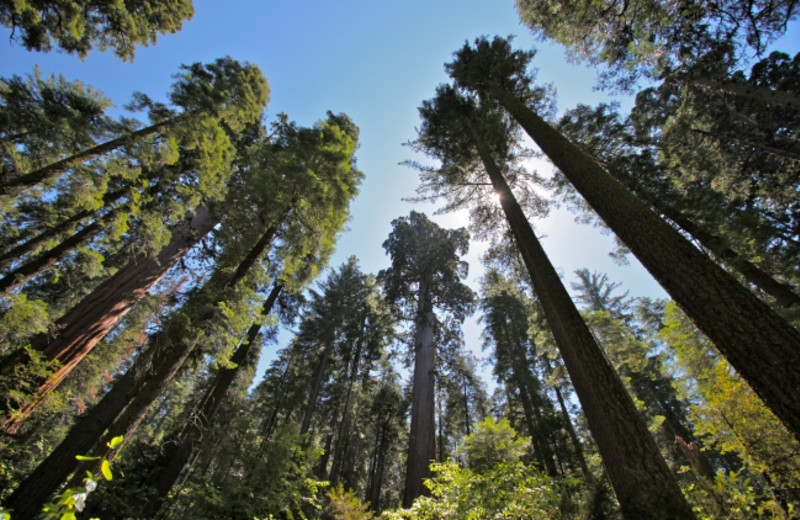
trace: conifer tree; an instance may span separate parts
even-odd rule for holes
[[[711,340],[731,364],[791,431],[800,439],[800,389],[800,374],[792,360],[796,358],[800,333],[662,220],[645,204],[618,182],[592,158],[573,145],[525,104],[525,100],[529,95],[531,78],[525,72],[532,53],[512,51],[507,40],[498,37],[491,41],[479,39],[474,48],[466,44],[447,68],[459,84],[484,98],[500,103],[542,149],[604,221]]]
[[[624,515],[633,518],[656,515],[666,518],[694,518],[692,513],[627,392],[581,317],[532,230],[526,217],[504,177],[502,166],[496,161],[513,162],[512,143],[513,128],[495,105],[462,96],[450,85],[438,87],[436,99],[424,102],[420,110],[423,122],[416,145],[442,162],[438,178],[427,176],[439,187],[462,185],[478,172],[488,175],[532,281],[533,289],[540,301],[603,459],[605,467],[618,498]]]
[[[420,213],[412,212],[409,216],[396,219],[392,222],[393,231],[383,245],[393,264],[379,275],[385,286],[387,300],[391,303],[398,317],[412,321],[414,362],[411,416],[405,487],[403,501],[404,507],[409,507],[416,497],[424,494],[423,479],[430,476],[429,463],[436,460],[435,403],[434,369],[436,365],[437,349],[436,338],[441,337],[446,324],[436,316],[436,310],[449,313],[459,323],[473,309],[473,291],[459,281],[467,275],[468,265],[458,258],[467,252],[469,238],[465,229],[444,230]]]
[[[45,3],[28,0],[0,3],[0,23],[12,29],[12,38],[19,37],[27,50],[50,51],[54,43],[63,50],[85,58],[92,48],[97,47],[101,50],[111,48],[117,56],[126,61],[133,61],[136,45],[154,44],[159,34],[175,33],[181,29],[183,22],[192,18],[194,10],[191,0],[166,0],[159,2],[125,2],[95,3],[85,0],[59,0]]]

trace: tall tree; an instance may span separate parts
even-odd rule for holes
[[[164,240],[159,252],[137,253],[133,259],[54,322],[57,333],[40,334],[31,341],[32,348],[43,355],[46,361],[57,361],[60,367],[45,381],[35,382],[31,391],[21,392],[31,395],[16,399],[18,403],[3,403],[3,430],[12,433],[45,396],[50,393],[114,326],[167,272],[195,244],[214,227],[224,212],[218,210],[213,217],[200,203],[211,204],[225,196],[227,184],[251,182],[252,178],[243,167],[234,175],[232,153],[223,153],[224,158],[200,149],[212,145],[202,136],[211,129],[206,122],[197,129],[171,129],[183,147],[178,168],[164,167],[165,172],[145,181],[152,186],[140,195],[135,189],[124,198],[132,201],[142,198],[149,200],[147,211],[138,217],[145,223],[157,216],[167,222],[170,217],[180,222],[171,231],[171,239]],[[172,95],[178,105],[185,107],[206,106],[205,110],[220,110],[214,121],[225,123],[232,135],[243,132],[246,125],[258,121],[267,99],[269,87],[257,68],[225,58],[205,66],[197,64],[184,68],[185,72],[173,87]],[[22,349],[3,362],[3,371],[6,375],[26,365],[28,355]],[[212,140],[219,150],[231,152],[233,144],[226,133],[217,129]],[[110,225],[105,217],[86,226],[82,231],[94,228],[98,233]],[[181,222],[184,212],[190,212],[196,207],[196,217]],[[130,205],[124,204],[111,210],[111,214],[132,209]],[[135,242],[142,235],[129,231],[128,241]],[[15,406],[22,413],[8,414]],[[14,279],[10,273],[2,281]],[[142,178],[125,181],[143,182]]]
[[[652,91],[645,91],[637,98],[642,102],[634,110],[633,117],[623,120],[610,105],[602,104],[593,108],[581,105],[567,112],[559,121],[558,128],[567,137],[603,163],[610,173],[677,228],[690,235],[713,257],[738,273],[748,282],[773,298],[779,306],[788,307],[800,304],[800,298],[787,281],[791,280],[791,269],[784,268],[781,259],[795,256],[791,242],[780,237],[786,232],[768,224],[774,219],[759,216],[759,208],[768,209],[763,204],[739,203],[715,192],[709,182],[677,183],[671,166],[658,164],[657,157],[662,156],[656,127],[663,118],[655,117],[659,101]],[[585,203],[563,176],[557,175],[554,184],[565,199],[583,209]],[[696,173],[685,172],[696,179]]]
[[[540,300],[598,447],[611,482],[616,492],[624,515],[633,518],[656,515],[666,518],[690,518],[694,517],[625,388],[584,322],[531,228],[528,220],[505,179],[498,161],[513,162],[512,143],[513,128],[496,106],[489,103],[483,104],[461,95],[449,85],[438,87],[436,99],[424,102],[419,110],[424,120],[416,143],[429,154],[443,162],[438,186],[458,186],[478,172],[488,175],[532,281],[533,288]],[[497,63],[500,68],[507,64]]]
[[[460,281],[467,275],[468,264],[458,259],[467,252],[469,236],[465,229],[449,230],[442,229],[421,213],[413,212],[408,216],[395,219],[392,223],[392,232],[383,245],[393,264],[379,275],[384,283],[387,299],[392,305],[398,316],[413,323],[412,345],[414,356],[411,420],[407,461],[406,481],[403,503],[406,508],[424,492],[423,479],[431,476],[429,464],[436,459],[435,403],[434,368],[436,364],[436,334],[441,334],[444,324],[436,315],[436,310],[449,313],[459,323],[472,311],[474,293]]]
[[[565,46],[573,56],[595,65],[603,64],[609,67],[600,77],[607,86],[633,87],[639,77],[660,77],[678,71],[684,71],[713,54],[716,60],[763,53],[770,43],[786,32],[789,23],[798,18],[798,6],[793,0],[761,0],[750,2],[729,1],[689,3],[675,0],[640,0],[585,2],[530,0],[515,0],[521,20],[540,38],[553,40]]]
[[[274,206],[250,206],[239,214],[239,234],[232,233],[226,238],[230,246],[220,255],[215,273],[202,288],[196,289],[182,312],[175,313],[136,362],[70,432],[63,442],[48,457],[11,495],[6,504],[10,508],[33,513],[64,479],[76,468],[72,458],[75,451],[105,452],[103,434],[128,435],[138,426],[147,410],[199,345],[192,337],[217,338],[214,345],[206,345],[206,349],[224,352],[231,349],[230,340],[240,337],[236,331],[227,329],[226,321],[247,316],[245,301],[249,291],[245,284],[240,284],[279,231],[283,240],[276,254],[289,249],[295,252],[284,264],[284,269],[297,269],[307,255],[331,250],[336,235],[347,219],[350,200],[355,194],[362,175],[353,165],[357,139],[357,128],[346,116],[329,114],[328,120],[318,123],[314,128],[302,129],[288,126],[286,166],[281,173],[288,189],[272,194]],[[262,218],[262,226],[251,226]]]
[[[133,61],[136,44],[147,45],[156,42],[159,34],[175,33],[180,31],[183,22],[192,18],[194,10],[191,0],[168,0],[156,3],[142,2],[94,3],[88,0],[61,0],[45,3],[28,0],[10,2],[6,1],[0,3],[0,23],[12,30],[12,38],[16,38],[19,30],[23,45],[29,50],[50,51],[54,42],[64,51],[77,54],[81,58],[85,58],[90,50],[95,46],[102,50],[111,48],[117,56],[126,61]]]
[[[485,323],[484,334],[484,346],[493,345],[494,374],[504,385],[507,391],[515,392],[522,407],[527,433],[531,438],[536,459],[544,470],[553,478],[557,475],[555,451],[551,441],[555,433],[549,430],[553,427],[551,418],[553,414],[552,406],[543,395],[543,386],[535,372],[535,364],[529,357],[531,339],[529,332],[530,326],[527,309],[518,288],[509,283],[496,271],[491,271],[483,278],[482,287],[483,297],[481,303],[484,314],[481,320]]]
[[[497,100],[525,130],[600,216],[709,338],[732,365],[793,433],[800,439],[800,373],[792,361],[796,358],[800,333],[677,232],[590,157],[572,144],[527,106],[525,100],[532,80],[525,70],[532,53],[511,50],[509,42],[498,37],[493,40],[478,39],[475,48],[465,45],[457,54],[457,59],[447,67],[459,84],[485,98]]]

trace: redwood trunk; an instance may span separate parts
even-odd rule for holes
[[[433,339],[434,333],[433,328],[434,316],[430,294],[431,279],[420,281],[419,294],[419,305],[415,327],[414,345],[415,349],[411,417],[405,488],[403,503],[404,508],[410,507],[416,498],[428,492],[422,481],[432,476],[429,466],[436,458],[436,448],[434,377],[435,351]]]
[[[589,156],[576,147],[509,92],[498,89],[492,92],[605,222],[628,247],[658,282],[704,333],[796,438],[800,438],[800,333],[671,227]]]
[[[197,241],[211,230],[216,223],[204,208],[200,208],[192,220],[185,223],[173,232],[171,242],[155,257],[141,255],[99,286],[63,316],[56,321],[56,335],[44,334],[36,337],[32,343],[33,348],[43,353],[48,360],[57,360],[60,366],[33,391],[30,397],[18,405],[18,411],[11,415],[3,415],[0,424],[0,431],[11,434],[15,433],[27,418],[52,391],[56,389],[69,374],[114,327],[147,292],[164,277],[169,270]],[[10,360],[2,368],[5,373],[27,360],[23,355]]]
[[[532,230],[528,221],[496,164],[487,146],[472,124],[467,123],[467,127],[477,148],[512,231],[532,281],[532,286],[539,299],[570,377],[625,517],[632,519],[648,518],[691,519],[695,518],[627,391],[583,320]]]
[[[184,337],[181,330],[173,331],[166,329],[156,335],[148,348],[125,374],[118,379],[109,391],[69,432],[66,437],[56,448],[8,498],[5,507],[15,511],[15,518],[33,518],[49,498],[71,473],[79,469],[96,470],[96,463],[88,463],[82,466],[74,458],[75,454],[108,455],[105,445],[112,437],[122,435],[128,438],[144,418],[150,406],[161,394],[198,345],[191,337]],[[274,235],[277,231],[278,225],[270,227],[266,232]],[[230,278],[224,283],[233,287],[238,281]],[[213,312],[199,319],[203,321],[213,318]],[[207,283],[217,286],[213,279]]]
[[[237,366],[230,368],[221,368],[205,394],[192,418],[185,423],[175,443],[168,444],[165,453],[161,456],[159,474],[155,484],[155,497],[146,504],[142,513],[144,517],[152,517],[158,512],[172,487],[196,457],[205,433],[213,422],[220,405],[231,387],[238,372],[248,359],[262,327],[261,320],[251,324],[245,338],[229,360]],[[261,316],[266,317],[270,312],[282,288],[282,284],[275,284],[262,307]]]

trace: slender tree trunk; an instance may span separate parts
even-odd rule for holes
[[[73,215],[52,227],[16,246],[9,249],[4,253],[0,255],[0,267],[5,267],[9,263],[33,252],[38,245],[54,238],[65,232],[83,220],[97,213],[97,210],[83,210]],[[103,204],[107,205],[118,200],[127,193],[127,190],[121,190],[104,196]]]
[[[620,504],[624,516],[631,519],[650,518],[679,519],[695,519],[694,515],[661,455],[644,422],[618,376],[595,340],[560,280],[496,164],[486,144],[470,121],[465,124],[478,150],[515,238],[532,281],[533,288],[540,300],[547,320],[576,391]]]
[[[564,425],[574,449],[576,457],[582,472],[585,478],[589,479],[593,478],[585,458],[582,444],[573,425],[561,391],[559,387],[554,384],[553,388],[564,421]],[[552,370],[547,359],[545,358],[546,369],[548,373],[552,373]]]
[[[699,78],[692,81],[692,85],[697,86],[705,90],[718,93],[726,93],[754,101],[758,103],[779,107],[789,110],[796,111],[800,111],[800,97],[790,92],[762,87],[759,87],[748,83],[729,81],[718,81],[708,78]]]
[[[219,370],[192,417],[184,425],[175,442],[168,444],[156,465],[161,468],[155,484],[155,496],[144,506],[142,514],[144,518],[151,518],[159,511],[170,490],[197,455],[205,433],[214,422],[216,413],[239,372],[241,367],[246,364],[261,329],[263,320],[270,312],[282,288],[281,283],[276,283],[264,303],[261,312],[262,319],[252,324],[240,345],[229,360],[237,366],[230,368],[223,368]]]
[[[47,360],[58,361],[58,368],[32,392],[28,398],[18,404],[15,413],[0,415],[0,431],[12,435],[50,393],[57,388],[72,371],[152,287],[158,283],[183,255],[214,227],[215,221],[204,208],[200,208],[191,220],[186,221],[173,232],[171,240],[156,257],[140,255],[95,289],[55,323],[56,335],[42,334],[32,340],[32,347],[43,354]],[[15,367],[22,366],[29,361],[23,351],[2,362],[3,373],[11,373]]]
[[[0,291],[10,292],[26,283],[38,275],[53,267],[56,262],[85,241],[101,232],[105,226],[102,220],[87,225],[53,248],[7,273],[0,281]],[[107,217],[112,217],[111,213]]]
[[[414,343],[415,350],[412,395],[411,424],[410,429],[405,488],[403,502],[404,509],[410,507],[416,498],[427,493],[422,481],[432,476],[429,466],[436,458],[435,400],[434,389],[435,348],[433,341],[434,314],[430,294],[432,279],[420,280],[419,296]]]
[[[33,518],[59,486],[76,470],[82,475],[83,469],[94,471],[98,468],[96,463],[79,464],[74,457],[78,453],[110,457],[105,446],[107,441],[116,436],[122,435],[128,438],[144,418],[149,408],[171,381],[198,345],[194,338],[186,337],[184,325],[178,322],[158,333],[147,349],[124,375],[120,377],[102,399],[84,415],[55,449],[9,497],[6,502],[6,508],[15,510],[15,518]],[[216,274],[208,283],[211,287],[234,286],[239,280],[229,277],[222,284],[214,280]],[[200,317],[199,322],[204,322],[213,318],[216,313],[212,312]],[[274,236],[280,224],[274,224],[266,232]]]
[[[352,395],[353,391],[359,371],[360,363],[367,323],[366,316],[364,316],[361,325],[361,334],[356,342],[355,351],[352,357],[343,406],[343,410],[339,424],[335,449],[332,460],[332,467],[329,480],[333,485],[338,484],[343,473],[343,468],[347,450],[348,442],[348,433],[350,429],[350,421],[352,406]],[[351,483],[344,482],[345,485],[352,487]]]
[[[542,428],[535,428],[530,432],[533,437],[534,447],[540,454],[541,461],[549,476],[556,477],[558,472],[556,466],[553,452],[550,448],[547,438]],[[530,389],[524,382],[520,382],[520,386],[521,398],[527,399],[527,403],[523,401],[523,408],[528,407],[525,411],[526,415],[531,414],[530,423],[534,425],[538,424],[541,425],[544,423],[540,407],[533,402],[532,394],[535,394],[534,389]]]
[[[28,188],[51,179],[67,170],[87,161],[110,152],[138,138],[161,132],[184,117],[178,116],[169,120],[146,127],[92,147],[23,175],[12,179],[0,185],[0,198],[19,195],[23,191]]]
[[[571,143],[509,92],[497,88],[493,93],[603,220],[629,248],[645,267],[711,341],[796,438],[800,439],[800,333],[689,242],[607,172],[592,158]]]
[[[328,338],[319,360],[309,392],[309,399],[304,413],[300,431],[300,435],[306,434],[310,429],[312,419],[315,411],[320,390],[326,373],[329,360],[333,346],[333,338]]]

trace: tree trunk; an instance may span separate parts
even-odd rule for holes
[[[796,438],[800,439],[800,333],[671,227],[591,158],[556,131],[512,94],[497,88],[493,93],[603,220],[629,248],[645,267],[712,342]]]
[[[328,338],[319,360],[309,392],[309,399],[304,413],[300,431],[301,436],[309,432],[313,415],[316,409],[317,402],[324,377],[326,373],[329,360],[333,346],[333,338]]]
[[[772,297],[779,306],[787,308],[800,304],[800,296],[789,286],[776,280],[770,275],[727,246],[721,238],[706,231],[669,204],[662,201],[643,190],[637,190],[636,185],[623,176],[613,175],[621,182],[626,185],[659,213],[696,239],[702,246],[738,272],[746,281]]]
[[[540,299],[544,313],[571,379],[617,496],[624,516],[631,519],[648,518],[691,519],[695,518],[634,404],[617,375],[586,325],[533,232],[523,212],[497,166],[487,146],[470,121],[465,124],[474,141],[510,226],[532,281],[534,291]]]
[[[40,244],[54,238],[68,230],[83,220],[97,213],[97,210],[83,210],[73,215],[52,227],[16,246],[9,249],[4,253],[0,255],[0,266],[4,266],[24,256],[29,254]],[[105,205],[109,204],[118,200],[127,193],[127,190],[118,190],[120,191],[105,195],[103,203]]]
[[[403,502],[404,509],[410,507],[416,498],[428,492],[422,481],[432,476],[429,466],[436,458],[435,402],[434,389],[435,348],[433,341],[434,314],[430,294],[431,279],[420,281],[419,296],[414,343],[415,350],[412,395],[411,423],[410,427],[405,488]]]
[[[213,423],[218,409],[232,385],[239,370],[248,360],[252,348],[256,341],[262,326],[261,319],[251,325],[243,341],[229,360],[237,366],[230,368],[223,368],[219,370],[192,417],[184,425],[175,442],[167,444],[156,466],[161,468],[155,484],[155,496],[144,507],[142,515],[146,518],[151,518],[159,511],[170,490],[197,455],[204,434]],[[264,303],[261,312],[261,317],[266,317],[270,312],[282,288],[281,283],[276,283]]]
[[[84,469],[94,471],[98,468],[95,462],[80,464],[75,460],[74,455],[86,454],[109,457],[105,443],[115,436],[124,435],[127,439],[144,418],[149,408],[171,381],[197,346],[197,342],[186,336],[184,327],[179,323],[173,328],[167,327],[156,335],[148,348],[125,374],[121,376],[103,397],[69,432],[66,437],[55,449],[9,497],[6,502],[6,507],[15,511],[15,518],[33,518],[49,498],[71,473],[77,470],[81,476]],[[206,286],[235,285],[238,281],[230,277],[222,283],[216,282],[213,276]],[[216,313],[212,312],[200,317],[199,322],[212,319]],[[266,231],[274,236],[279,226],[275,224]]]
[[[712,79],[704,78],[693,79],[691,84],[708,91],[720,93],[727,93],[763,104],[782,108],[793,111],[800,111],[800,97],[790,92],[762,87],[756,86],[748,83],[729,81],[716,81]]]
[[[330,476],[328,480],[334,485],[338,484],[343,473],[343,468],[347,450],[348,442],[348,434],[350,427],[350,421],[352,406],[352,392],[359,372],[361,356],[366,330],[367,320],[365,315],[362,320],[360,337],[356,341],[355,351],[352,357],[343,408],[337,434],[336,445],[332,460],[332,466]],[[352,487],[352,483],[348,482],[342,482],[348,487]]]
[[[21,402],[13,415],[3,415],[0,421],[0,431],[9,434],[14,434],[45,397],[51,393],[152,287],[157,284],[183,255],[214,227],[215,221],[204,208],[200,208],[192,219],[183,223],[179,228],[173,231],[171,240],[156,257],[140,255],[95,289],[56,322],[56,335],[42,334],[32,340],[32,347],[45,355],[46,359],[58,361],[59,367],[31,393],[30,397]],[[7,373],[28,362],[23,351],[3,363],[2,372]]]
[[[583,446],[578,436],[573,424],[560,389],[556,384],[553,388],[564,421],[564,425],[569,437],[575,451],[575,455],[577,459],[583,475],[588,480],[594,479],[589,469],[584,455]],[[548,373],[552,373],[549,361],[545,358],[546,369]]]
[[[128,143],[137,138],[146,136],[163,131],[174,123],[183,118],[183,116],[178,116],[169,120],[146,127],[92,147],[23,175],[12,179],[0,185],[0,198],[19,195],[23,190],[53,178],[69,169],[87,161],[110,152]]]
[[[10,292],[26,283],[38,275],[51,268],[64,256],[81,244],[103,230],[105,223],[101,220],[87,225],[48,251],[16,268],[6,274],[0,281],[0,291]],[[112,217],[111,213],[105,217]]]

